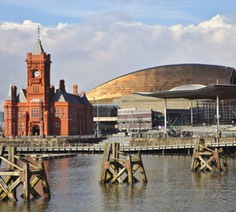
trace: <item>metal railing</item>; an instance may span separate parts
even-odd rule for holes
[[[90,152],[103,151],[105,142],[101,142],[97,144],[89,143],[71,143],[61,140],[52,140],[44,142],[41,139],[37,142],[28,142],[30,141],[16,142],[10,141],[0,142],[0,145],[13,146],[17,147],[17,151],[22,152]],[[149,140],[151,139],[141,138],[132,140],[132,139],[128,142],[124,142],[120,142],[120,147],[122,151],[148,151],[164,149],[190,149],[194,147],[195,143],[198,138],[172,138],[167,138],[155,139]],[[236,137],[230,137],[217,139],[212,137],[213,138],[205,138],[205,142],[207,146],[214,147],[232,147],[236,146]],[[117,142],[117,140],[110,139],[109,142]]]

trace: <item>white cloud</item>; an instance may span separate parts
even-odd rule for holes
[[[235,63],[236,39],[234,35],[236,34],[236,24],[230,19],[218,15],[210,19],[196,25],[175,25],[170,27],[159,25],[148,25],[141,22],[131,22],[119,16],[114,17],[110,16],[99,17],[95,20],[90,18],[89,22],[78,25],[73,25],[65,23],[58,23],[57,27],[43,26],[28,20],[20,23],[7,22],[0,24],[0,49],[1,79],[0,102],[3,102],[6,97],[11,79],[13,84],[17,85],[19,90],[21,86],[26,86],[26,53],[32,51],[37,37],[37,27],[40,25],[41,30],[41,40],[45,51],[51,54],[52,63],[51,74],[51,80],[53,85],[58,86],[60,79],[65,79],[69,92],[72,92],[73,83],[78,83],[79,89],[87,91],[107,81],[124,74],[141,69],[161,65],[183,63],[201,63],[223,65],[235,67]]]
[[[199,26],[206,29],[223,28],[229,28],[230,26],[230,24],[227,24],[228,20],[227,18],[226,20],[226,18],[219,15],[217,15],[215,16],[209,20],[205,21],[204,21],[197,26]]]

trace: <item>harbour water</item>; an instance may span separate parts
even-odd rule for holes
[[[116,211],[114,212],[145,211],[217,211],[232,211],[236,210],[236,159],[227,157],[229,172],[220,175],[209,173],[192,173],[190,169],[191,160],[191,156],[184,156],[144,155],[142,157],[148,180],[146,185],[140,182],[132,186],[126,184],[118,185],[99,185],[99,178],[102,155],[95,154],[93,155],[81,155],[71,158],[56,159],[44,162],[51,191],[51,198],[48,202],[42,198],[26,203],[20,197],[18,202],[14,203],[10,202],[0,202],[0,211],[6,212],[13,211],[44,211],[53,212],[64,211],[68,212],[73,211],[90,212]]]

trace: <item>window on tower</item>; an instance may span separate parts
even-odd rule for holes
[[[8,108],[7,114],[7,118],[11,118],[10,108],[9,110]]]
[[[61,128],[61,123],[59,122],[55,122],[55,127],[57,128]]]
[[[60,108],[56,108],[55,114],[55,118],[56,117],[60,118]]]
[[[33,86],[33,93],[39,93],[39,86]]]
[[[18,126],[18,132],[22,132],[23,130],[23,123],[19,123]]]
[[[9,122],[7,126],[7,131],[10,132],[11,130],[11,124]]]
[[[65,108],[62,108],[62,118],[65,118]]]
[[[39,117],[39,108],[32,108],[31,111],[31,117],[34,118]]]
[[[18,111],[18,119],[22,119],[24,117],[25,109],[26,108],[20,108]]]

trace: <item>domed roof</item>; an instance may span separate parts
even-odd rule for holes
[[[116,78],[96,87],[88,92],[87,96],[90,101],[94,101],[98,100],[104,102],[112,102],[113,99],[118,98],[122,96],[131,94],[135,92],[143,92],[166,91],[174,88],[177,89],[184,89],[180,86],[184,86],[189,85],[197,87],[200,86],[204,86],[218,83],[221,84],[235,84],[236,80],[236,76],[235,69],[230,67],[220,66],[216,65],[194,64],[179,64],[175,65],[171,65],[154,67],[141,70],[130,73]]]

